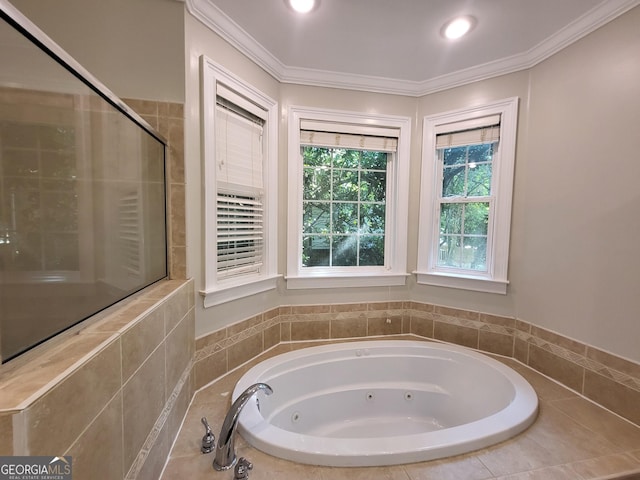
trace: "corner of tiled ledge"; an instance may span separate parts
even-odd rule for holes
[[[29,353],[4,367],[0,375],[0,455],[70,455],[73,459],[73,469],[79,478],[90,478],[97,471],[111,471],[114,478],[157,478],[193,394],[192,370],[195,347],[195,306],[193,280],[164,280],[144,290],[99,318],[91,320],[75,333]]]
[[[187,283],[187,280],[163,280],[140,292],[113,309],[112,313],[101,315],[99,319],[93,320],[89,319],[86,326],[73,333],[38,347],[36,351],[25,353],[25,359],[19,358],[2,366],[0,372],[0,412],[16,412],[24,409],[87,362],[138,322],[151,309],[161,302],[169,295]]]

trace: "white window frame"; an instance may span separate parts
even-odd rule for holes
[[[405,285],[407,276],[407,243],[409,172],[411,119],[407,117],[313,108],[297,106],[290,106],[288,110],[288,224],[287,289],[330,288]],[[301,121],[314,121],[345,125],[355,130],[351,133],[366,132],[366,127],[392,128],[398,131],[398,145],[394,160],[388,163],[387,181],[392,183],[388,189],[386,219],[385,266],[347,267],[302,267],[303,173],[303,164],[301,152]]]
[[[433,115],[425,116],[423,126],[423,142],[419,229],[417,270],[416,271],[417,283],[500,294],[506,294],[508,282],[508,262],[516,141],[518,106],[518,97],[512,97],[507,99],[483,105]],[[440,231],[438,212],[440,171],[442,167],[437,155],[436,144],[436,130],[446,129],[446,125],[500,114],[500,137],[498,151],[492,161],[492,185],[493,209],[489,224],[489,240],[487,246],[487,272],[476,272],[459,269],[438,267],[437,260]]]
[[[254,87],[203,55],[200,59],[201,67],[202,130],[201,134],[203,151],[203,177],[204,261],[204,287],[200,292],[204,299],[205,308],[277,288],[277,194],[278,132],[278,103]],[[264,217],[264,257],[262,267],[259,272],[231,278],[218,278],[217,269],[217,181],[215,128],[216,116],[216,99],[219,91],[218,84],[222,85],[229,96],[236,94],[254,104],[264,118],[264,150],[263,173],[264,195],[263,199]],[[226,98],[232,102],[239,99]]]

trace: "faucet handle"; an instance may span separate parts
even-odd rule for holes
[[[248,479],[249,475],[249,471],[253,469],[253,464],[243,457],[241,457],[238,461],[235,467],[234,472],[234,480]]]
[[[215,437],[209,424],[206,417],[202,417],[201,421],[205,428],[206,429],[205,434],[202,439],[201,451],[204,455],[212,452],[214,448],[215,442]]]

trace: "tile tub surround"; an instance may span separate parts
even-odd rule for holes
[[[158,479],[193,392],[191,377],[195,330],[194,288],[192,280],[164,280],[150,287],[98,321],[92,322],[80,331],[41,351],[33,351],[27,361],[4,365],[0,375],[0,455],[72,455],[75,479]]]
[[[513,359],[494,356],[520,373],[533,385],[540,399],[540,412],[537,421],[523,433],[502,443],[467,454],[434,461],[387,467],[347,468],[318,467],[298,464],[267,455],[251,447],[239,436],[236,442],[237,456],[244,456],[255,465],[249,477],[255,480],[265,479],[292,480],[302,478],[313,480],[381,479],[394,480],[460,479],[471,480],[493,479],[512,480],[570,480],[640,478],[640,428],[586,399],[543,375]],[[230,405],[232,391],[237,381],[244,372],[263,359],[282,353],[322,342],[294,342],[279,344],[200,390],[195,394],[160,480],[183,478],[206,480],[221,475],[212,470],[213,454],[204,455],[199,452],[200,442],[204,431],[199,419],[206,415],[216,436]],[[416,335],[401,335],[400,338],[416,339]],[[259,329],[255,319],[250,328]]]
[[[196,339],[194,374],[196,388],[200,388],[281,342],[327,340],[408,334],[419,337],[444,341],[515,359],[640,426],[640,365],[517,319],[417,302],[376,302],[370,303],[300,306],[285,306],[273,309]]]

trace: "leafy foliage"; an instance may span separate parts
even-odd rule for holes
[[[481,144],[442,149],[439,151],[443,164],[441,201],[440,206],[440,243],[438,261],[439,266],[469,269],[479,271],[486,271],[486,258],[492,177],[492,165],[494,144]]]
[[[387,154],[383,152],[306,146],[302,148],[303,160],[303,266],[349,266],[384,265],[384,244],[386,205]]]

